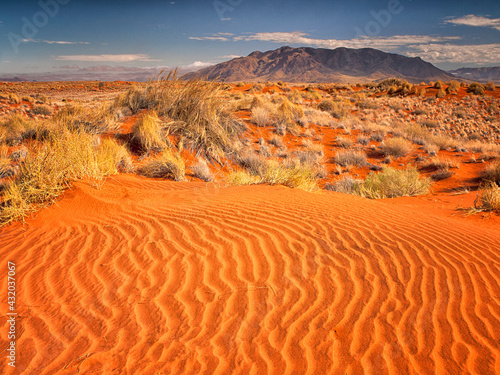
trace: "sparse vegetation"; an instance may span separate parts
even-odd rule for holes
[[[151,160],[141,167],[138,172],[143,175],[147,177],[154,178],[171,178],[175,181],[183,181],[185,178],[185,164],[183,160],[180,156],[175,154],[170,150],[165,150],[159,158]]]
[[[366,198],[376,199],[427,194],[432,184],[429,178],[422,178],[415,167],[409,167],[404,170],[399,170],[387,167],[381,173],[371,173],[364,182],[360,184],[358,194]]]
[[[391,138],[384,141],[381,145],[381,149],[383,153],[387,156],[391,156],[397,158],[402,157],[407,155],[413,151],[413,147],[411,143],[405,139],[398,137],[394,137],[396,138]]]

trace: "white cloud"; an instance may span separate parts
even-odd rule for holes
[[[331,49],[340,47],[355,48],[377,48],[394,49],[403,46],[416,43],[434,43],[455,40],[459,40],[461,37],[442,37],[419,35],[399,35],[388,37],[375,37],[371,38],[367,37],[357,38],[347,40],[331,39],[321,39],[311,38],[304,32],[297,31],[293,32],[283,32],[257,33],[249,35],[233,37],[233,41],[264,41],[282,44],[293,44],[308,45]]]
[[[52,41],[48,40],[28,39],[23,39],[22,41],[25,43],[37,43],[56,44],[70,45],[79,44],[91,44],[88,42],[80,42],[60,41]]]
[[[217,40],[224,41],[228,41],[230,40],[226,37],[218,36],[208,36],[206,37],[189,37],[189,39],[194,40],[198,40],[202,41],[205,40],[211,40],[213,41]]]
[[[416,56],[420,57],[424,60],[434,63],[450,62],[457,63],[465,63],[488,64],[492,63],[496,64],[500,63],[500,44],[465,45],[441,44],[434,44],[426,44],[412,45],[408,46],[408,50],[407,55],[416,57]]]
[[[464,25],[478,27],[490,27],[500,31],[500,18],[489,18],[481,16],[471,15],[467,15],[462,17],[445,20],[446,23],[451,23],[457,25]]]
[[[225,58],[232,59],[242,57],[241,55],[223,55],[225,56],[221,56],[221,58]]]
[[[204,68],[214,65],[213,63],[197,61],[194,62],[194,63],[187,65],[181,66],[180,65],[179,70],[190,71],[198,70]]]
[[[150,58],[150,56],[145,54],[131,54],[113,55],[103,54],[101,55],[65,55],[57,56],[55,60],[73,61],[77,61],[98,62],[96,61],[105,62],[121,62],[144,61],[161,61]]]

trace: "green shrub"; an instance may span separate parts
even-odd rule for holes
[[[359,195],[372,199],[389,198],[405,196],[409,196],[427,194],[432,184],[429,178],[420,178],[420,175],[416,168],[408,166],[406,170],[398,170],[387,167],[381,172],[376,174],[372,172],[363,183],[359,186]]]

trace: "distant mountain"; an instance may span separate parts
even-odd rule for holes
[[[491,81],[496,83],[500,83],[500,67],[485,67],[481,68],[462,68],[447,72],[457,77],[473,81],[486,82]]]
[[[453,79],[453,76],[418,57],[411,58],[396,54],[386,53],[379,50],[368,48],[360,49],[338,48],[333,50],[327,49],[281,47],[280,49],[264,52],[256,51],[245,57],[236,58],[186,75],[186,79],[199,78],[229,82],[244,81],[276,81],[299,82],[338,82],[342,83],[353,82],[369,82],[391,77],[397,77],[405,79],[411,82],[415,82]]]

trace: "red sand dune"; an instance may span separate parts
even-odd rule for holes
[[[1,373],[8,374],[460,374],[500,374],[500,231],[473,225],[459,217],[432,216],[410,207],[328,192],[310,193],[279,187],[259,186],[219,188],[209,184],[154,181],[126,175],[109,179],[100,191],[80,182],[55,205],[43,210],[23,228],[19,223],[0,229],[1,270],[6,270],[7,260],[17,263],[18,354],[16,370],[8,369],[4,357],[0,365]],[[1,301],[1,348],[6,348],[6,301]],[[0,289],[6,291],[6,276],[1,276]]]

